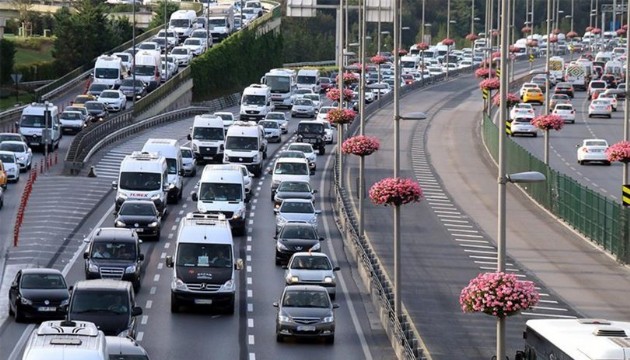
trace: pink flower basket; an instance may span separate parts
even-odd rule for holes
[[[359,81],[359,78],[356,74],[348,72],[344,72],[343,75],[343,81],[344,85],[348,86],[349,85],[355,83]],[[336,76],[335,81],[338,81],[339,78],[338,74],[337,77]]]
[[[501,52],[500,51],[496,51],[491,54],[491,58],[494,60],[495,59],[500,59],[501,56]]]
[[[556,35],[551,35],[549,38],[549,42],[552,43],[557,43],[558,41],[558,36]]]
[[[358,68],[357,69],[356,71],[359,73],[361,73],[365,70],[365,66],[361,63],[355,63],[351,65]]]
[[[566,37],[570,39],[574,38],[578,36],[577,32],[573,31],[569,31],[566,35]]]
[[[549,114],[551,115],[542,115],[538,116],[531,120],[531,124],[541,130],[553,130],[560,131],[564,125],[564,121],[560,116]]]
[[[403,56],[407,55],[408,51],[405,49],[401,49],[403,48],[399,49],[398,48],[398,52],[399,56]]]
[[[606,154],[609,161],[614,162],[616,161],[624,163],[630,163],[630,142],[625,141],[621,141],[610,146],[606,150]]]
[[[327,120],[332,124],[346,124],[350,123],[354,120],[356,116],[356,112],[350,109],[340,109],[331,109],[327,114]]]
[[[480,68],[475,71],[475,76],[478,78],[482,78],[487,79],[492,73],[493,77],[495,75],[495,71],[491,69],[485,68]]]
[[[422,191],[418,183],[411,179],[399,178],[385,178],[374,184],[369,191],[369,196],[372,202],[377,205],[392,206],[397,206],[407,204],[413,202],[420,202],[423,195]]]
[[[450,46],[454,44],[454,40],[449,38],[446,38],[442,40],[442,44],[448,46]]]
[[[594,28],[591,30],[592,34],[599,34],[601,33],[601,29],[599,28]]]
[[[626,34],[626,30],[622,28],[616,30],[617,35],[622,36],[620,35],[624,35]]]
[[[593,32],[591,31],[595,28],[591,26],[589,26],[585,28],[585,31],[588,32]]]
[[[490,78],[492,79],[488,79],[481,81],[479,85],[480,89],[484,90],[496,90],[500,88],[500,80],[497,78]]]
[[[377,65],[383,64],[387,62],[387,58],[381,55],[375,55],[369,60],[373,63]]]
[[[529,39],[528,41],[527,39],[526,45],[530,47],[534,47],[538,45],[538,41],[534,39]]]
[[[628,28],[628,26],[629,25],[625,24],[624,25],[623,24],[621,28],[625,30],[629,29]]]
[[[520,48],[516,46],[511,45],[509,48],[509,52],[512,53],[516,53],[520,52]]]
[[[428,44],[425,42],[421,42],[416,44],[417,49],[421,51],[424,51],[429,49],[429,44]]]
[[[380,144],[377,138],[363,135],[359,135],[357,136],[351,137],[346,140],[342,143],[342,152],[346,154],[351,154],[359,156],[366,156],[370,155],[379,149]]]
[[[332,101],[337,102],[341,101],[340,100],[340,93],[338,88],[329,88],[326,93],[326,97]],[[343,99],[344,101],[348,101],[352,100],[353,96],[353,91],[349,89],[344,89],[343,92]]]
[[[527,26],[524,27],[520,30],[524,33],[530,33],[532,30],[532,28]]]
[[[465,38],[466,38],[466,40],[470,41],[474,41],[478,39],[479,38],[478,35],[473,33],[468,33],[470,34],[467,34]]]
[[[520,103],[520,99],[518,95],[510,93],[507,93],[506,105],[508,109],[519,103]],[[493,98],[493,104],[496,106],[500,106],[501,102],[500,101],[500,94],[496,94]]]
[[[483,273],[472,279],[466,287],[462,289],[459,300],[463,312],[467,313],[480,312],[502,318],[517,314],[521,311],[529,309],[537,304],[540,299],[540,295],[536,290],[533,282],[518,280],[514,274],[499,272]]]

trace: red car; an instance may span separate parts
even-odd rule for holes
[[[415,81],[415,79],[413,75],[409,74],[405,74],[401,76],[402,80],[403,80],[405,85],[409,85],[414,83]]]
[[[321,92],[326,93],[327,90],[334,87],[334,84],[331,78],[327,77],[320,77],[320,80]]]

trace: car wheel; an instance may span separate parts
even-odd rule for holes
[[[272,190],[271,195],[271,201],[274,201],[275,199],[275,194]]]
[[[137,294],[141,287],[141,280],[142,279],[138,278],[133,283],[134,292]]]
[[[171,304],[170,308],[171,313],[178,313],[180,312],[179,305],[176,300],[174,296],[175,295],[171,295]]]
[[[326,344],[330,344],[330,345],[334,344],[334,335],[332,335],[330,336],[325,338],[325,340]]]
[[[276,251],[275,261],[275,265],[277,266],[281,265],[281,261],[279,257],[278,258],[278,254]]]
[[[588,118],[592,118],[592,115],[590,114],[589,113]]]
[[[235,311],[235,306],[234,302],[232,302],[224,309],[225,314],[229,315],[233,315]]]
[[[192,175],[191,175],[192,177],[196,176],[197,170],[196,171],[196,167],[197,166],[193,167]]]
[[[284,336],[280,334],[277,334],[276,337],[276,341],[280,343],[284,342]]]
[[[608,118],[611,119],[612,115],[610,114],[609,113]]]
[[[16,324],[17,323],[21,323],[25,322],[25,318],[21,311],[20,311],[18,306],[17,305],[14,313],[15,319]]]
[[[12,309],[10,303],[8,306],[8,313],[10,317],[14,316],[14,313]]]

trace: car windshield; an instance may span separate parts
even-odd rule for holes
[[[294,192],[310,192],[311,190],[309,184],[304,182],[282,182],[279,186],[277,190],[277,191]]]
[[[313,151],[312,147],[309,145],[294,144],[289,147],[289,150],[293,150],[300,151],[306,154],[307,153],[312,153]],[[323,125],[322,128],[323,130]]]
[[[285,213],[294,213],[311,214],[315,211],[313,207],[312,203],[308,202],[284,201],[280,208],[280,212]]]
[[[102,92],[102,91],[110,88],[109,85],[103,84],[92,84],[89,89],[89,91],[93,91]]]
[[[104,317],[108,314],[113,314],[120,315],[130,313],[128,295],[123,291],[114,291],[107,289],[109,290],[87,290],[75,291],[72,297],[71,306],[69,310],[69,314],[94,313],[102,313]]]
[[[6,164],[9,163],[14,163],[15,161],[15,155],[13,154],[0,154],[0,160],[1,162]]]
[[[66,283],[62,275],[58,274],[47,274],[44,273],[40,274],[22,274],[21,287],[23,289],[67,289]]]
[[[46,123],[46,121],[45,116],[41,115],[42,116],[36,115],[22,115],[20,125],[20,127],[39,128],[44,128]]]
[[[123,190],[140,191],[152,191],[161,189],[161,173],[130,172],[121,172],[120,175],[119,188]]]
[[[308,165],[305,163],[277,163],[274,170],[274,174],[285,175],[309,175]]]
[[[75,112],[63,112],[60,116],[61,119],[72,120],[81,120],[82,118],[82,117],[81,113]]]
[[[100,96],[100,97],[105,98],[110,98],[115,99],[119,98],[119,96],[118,92],[110,91],[103,91]]]
[[[320,99],[319,95],[315,94],[305,94],[302,96],[306,99],[309,99],[313,101],[320,101]]]
[[[182,157],[185,158],[192,158],[193,156],[193,154],[191,150],[189,149],[181,149]]]
[[[605,88],[607,86],[605,82],[591,82],[591,88]]]
[[[318,308],[326,308],[330,307],[330,302],[329,297],[325,291],[306,291],[302,290],[298,291],[286,291],[283,298],[282,305],[284,307]]]
[[[186,243],[183,242],[178,244],[176,262],[177,266],[192,267],[232,268],[232,250],[230,245],[226,244],[208,244]],[[203,274],[197,273],[197,278],[201,279]]]
[[[17,134],[0,134],[0,143],[4,141],[22,141],[22,139],[21,135]]]
[[[156,216],[157,212],[154,204],[150,202],[145,203],[141,203],[129,201],[125,201],[121,206],[118,213],[120,215],[132,215],[143,216]]]
[[[118,79],[119,77],[119,73],[120,69],[118,68],[95,68],[94,73],[94,77],[98,79]]]
[[[593,105],[600,106],[605,106],[609,104],[610,103],[606,100],[596,100],[592,102]]]
[[[284,114],[282,113],[268,113],[266,117],[266,119],[275,120],[285,120],[286,118]]]
[[[224,140],[224,128],[204,127],[194,127],[192,136],[194,140]]]
[[[258,150],[258,137],[246,137],[232,136],[228,136],[226,140],[225,148],[232,150],[246,150],[244,151]]]
[[[266,104],[266,100],[267,100],[266,96],[262,95],[244,95],[242,100],[242,104],[245,105],[256,105],[261,106]]]
[[[188,50],[184,48],[174,48],[171,52],[172,55],[188,55]]]
[[[86,109],[91,110],[95,110],[104,111],[105,109],[103,104],[96,102],[87,102],[85,105]]]
[[[303,239],[308,240],[313,240],[317,239],[315,231],[310,225],[304,226],[289,226],[285,225],[282,229],[279,238]]]
[[[201,183],[199,193],[199,200],[203,202],[220,201],[240,201],[242,198],[242,185],[237,183]]]
[[[311,133],[315,134],[319,134],[323,133],[324,129],[323,130],[323,125],[319,123],[300,123],[302,124],[298,124],[298,133],[311,134]],[[303,151],[302,148],[306,148],[309,146],[295,146],[294,148],[293,144],[290,148],[290,149],[295,150],[299,150]]]
[[[169,25],[173,27],[178,27],[180,28],[185,27],[189,27],[190,25],[190,20],[188,19],[174,19],[170,21]]]
[[[122,81],[120,87],[127,87],[132,88],[134,85],[134,81],[131,79],[127,79]],[[135,82],[135,86],[140,88],[144,86],[144,83],[140,80],[136,80]]]
[[[195,38],[189,38],[184,42],[184,46],[185,45],[199,46],[201,43],[201,41],[199,39]]]
[[[125,241],[126,242],[110,241],[99,241],[94,243],[91,249],[91,257],[98,259],[127,260],[132,260],[136,258],[136,247],[133,242]]]
[[[292,269],[301,270],[307,269],[310,270],[332,270],[332,266],[328,258],[323,256],[297,256],[292,260],[290,268]]]
[[[156,49],[156,47],[157,43],[153,42],[151,43],[141,43],[138,47],[139,49],[148,50],[152,50]]]
[[[214,115],[219,117],[223,120],[233,121],[234,119],[234,115],[231,113],[214,113]]]
[[[305,154],[303,152],[299,151],[284,151],[279,154],[278,158],[305,158]]]
[[[260,120],[259,125],[263,126],[263,128],[267,128],[278,129],[279,127],[278,123],[275,121],[261,121]]]
[[[531,123],[531,119],[527,118],[517,118],[513,120],[518,123],[524,123],[529,124]]]
[[[25,148],[23,144],[19,143],[11,143],[3,142],[5,143],[0,143],[0,150],[1,150],[20,153],[25,152]]]
[[[155,74],[155,66],[147,65],[142,65],[138,64],[134,66],[134,73],[139,76],[154,76]]]
[[[329,112],[331,110],[335,108],[333,107],[322,107],[319,112],[321,114],[325,114]]]
[[[607,147],[608,145],[606,141],[586,141],[584,145],[587,146],[603,146]]]
[[[315,84],[317,79],[316,78],[315,76],[298,75],[297,78],[297,83],[300,84]]]

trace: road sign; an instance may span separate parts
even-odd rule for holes
[[[533,62],[534,60],[534,56],[535,55],[531,54],[529,56],[529,62]]]
[[[505,130],[507,135],[510,136],[512,134],[511,129],[511,122],[510,120],[506,120],[505,125]]]
[[[489,90],[487,89],[482,89],[482,96],[484,100],[487,100],[489,97]]]
[[[21,81],[22,75],[21,73],[14,73],[10,75],[14,83],[17,84]]]
[[[627,206],[626,207],[630,206],[630,185],[622,185],[622,198],[623,206]]]
[[[501,75],[501,71],[498,67],[496,70],[497,79],[498,77],[500,80]]]

